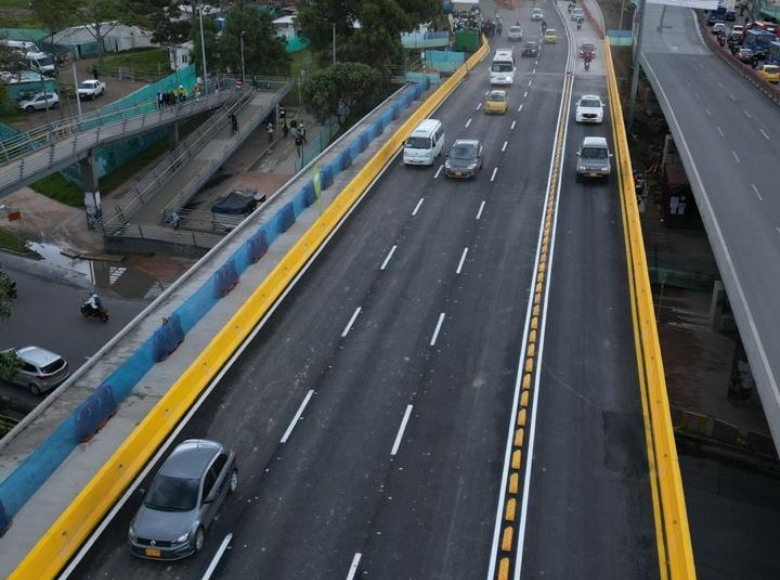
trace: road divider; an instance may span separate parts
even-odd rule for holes
[[[609,43],[606,39],[602,46],[605,60],[616,157],[623,218],[632,313],[642,400],[656,528],[660,574],[662,579],[689,580],[696,578],[687,514],[667,392],[652,295],[628,144]]]
[[[41,538],[9,577],[14,580],[53,578],[59,573],[132,482],[200,395],[217,375],[229,358],[263,319],[286,289],[351,211],[383,169],[396,155],[406,138],[419,123],[437,108],[489,51],[489,46],[483,41],[483,46],[421,105],[384,144],[322,213],[229,321],[128,437]],[[399,112],[394,108],[381,118],[378,126],[373,125],[358,138],[361,152],[367,147],[371,132],[379,134]],[[263,244],[259,242],[250,254],[264,253]]]

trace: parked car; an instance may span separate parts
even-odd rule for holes
[[[780,81],[780,66],[772,64],[764,64],[757,67],[756,70],[757,74],[764,80],[770,83],[774,84],[778,84]]]
[[[602,123],[604,114],[604,104],[598,95],[583,95],[576,104],[575,115],[575,121],[578,123]]]
[[[59,103],[59,98],[56,92],[41,92],[33,96],[18,103],[18,107],[22,110],[28,112],[38,111],[57,107]]]
[[[507,41],[522,41],[524,33],[522,26],[516,25],[510,26],[507,36]]]
[[[227,495],[235,492],[238,484],[238,471],[235,453],[217,442],[193,438],[180,443],[162,465],[143,496],[143,501],[129,527],[128,538],[131,551],[134,555],[144,558],[158,560],[174,560],[183,558],[200,551],[204,544],[206,531],[221,507]]]
[[[104,81],[90,79],[81,82],[78,87],[78,97],[82,100],[87,99],[92,100],[105,94],[106,86]]]
[[[540,46],[538,42],[534,41],[526,41],[523,45],[521,56],[524,57],[535,57],[539,55],[540,50]]]
[[[592,61],[596,56],[596,48],[595,44],[591,43],[583,43],[580,48],[579,55],[580,58],[584,58],[587,56],[591,58]]]
[[[21,368],[10,382],[14,384],[28,388],[31,393],[36,396],[51,390],[63,383],[70,375],[68,363],[59,355],[38,346],[26,346],[21,348],[5,350],[6,354],[13,351],[20,360]]]
[[[575,8],[571,11],[570,15],[570,19],[574,22],[583,21],[585,17],[584,10],[581,8]]]
[[[546,44],[553,44],[557,43],[558,39],[557,31],[549,27],[545,32],[543,36],[543,42]]]
[[[492,90],[487,95],[484,107],[484,112],[487,114],[505,114],[508,109],[508,95],[506,90]]]
[[[531,20],[534,21],[540,21],[544,20],[544,12],[542,8],[537,7],[532,9]]]
[[[479,140],[473,139],[459,139],[454,142],[445,161],[444,168],[444,172],[447,177],[467,179],[465,178],[475,177],[482,167],[483,159],[483,148]]]
[[[595,136],[589,136],[584,138],[580,149],[577,153],[576,172],[576,177],[577,181],[581,181],[585,178],[609,178],[611,171],[611,159],[612,155],[609,151],[606,138]]]

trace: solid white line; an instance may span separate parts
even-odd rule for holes
[[[752,115],[747,110],[743,110],[743,112],[747,118],[752,119]]]
[[[498,168],[496,166],[493,171],[491,176],[490,181],[493,182],[497,173]]]
[[[313,390],[309,390],[290,423],[288,427],[280,441],[282,444],[286,443],[295,427],[300,419],[314,392]]]
[[[763,129],[759,128],[759,132],[764,136],[766,140],[770,140],[770,137]]]
[[[434,176],[434,179],[437,179],[439,176],[443,168],[443,165],[440,165],[436,172]]]
[[[501,149],[502,152],[505,152],[506,148],[509,142],[505,141]]]
[[[737,163],[740,163],[741,161],[739,157],[736,152],[732,150],[732,154],[735,159]]]
[[[472,120],[473,119],[469,118],[465,125],[465,126],[467,129],[470,125],[472,121]]]
[[[525,105],[521,104],[518,109],[518,113],[522,112],[523,108],[523,106]]]
[[[361,553],[356,553],[351,564],[346,580],[354,580],[358,567],[361,557]]]
[[[357,307],[350,320],[341,335],[342,338],[346,337],[361,311],[362,309],[361,307]]]
[[[481,217],[482,213],[485,206],[485,201],[483,200],[480,205],[476,217],[476,218],[478,221]]]
[[[397,247],[397,245],[393,245],[387,256],[382,264],[380,268],[380,270],[385,270],[385,269],[393,255]]]
[[[751,184],[752,189],[754,190],[755,194],[761,202],[763,199],[758,189],[755,184]]]
[[[391,452],[391,457],[396,455],[401,444],[403,435],[412,411],[413,407],[410,403],[406,408],[406,410],[394,442]]]
[[[719,133],[722,136],[720,137],[725,137],[725,135],[722,129],[718,126],[716,128]]]
[[[462,270],[468,251],[468,247],[464,248],[464,249],[460,260],[456,271],[456,274],[460,274]]]
[[[706,107],[704,109],[706,113],[708,116],[712,116],[712,114],[710,110]]]
[[[424,198],[420,198],[420,199],[416,205],[412,213],[412,216],[415,216],[417,213],[424,200]]]
[[[445,317],[445,313],[440,313],[440,315],[432,337],[430,342],[430,346],[434,346],[436,342],[442,325]]]
[[[511,125],[510,130],[514,130],[514,129],[516,125],[516,121],[513,121]]]
[[[215,570],[226,550],[232,539],[232,532],[226,535],[216,553],[209,566],[202,577],[202,580],[209,580],[213,574]]]

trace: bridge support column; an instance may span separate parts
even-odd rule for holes
[[[86,157],[79,160],[82,180],[82,190],[85,192],[95,192],[99,190],[97,171],[96,173],[95,163],[94,150],[90,149]]]
[[[172,152],[178,146],[180,141],[178,125],[177,123],[174,123],[169,126],[168,136],[169,140],[169,147]]]

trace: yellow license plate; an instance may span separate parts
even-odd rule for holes
[[[460,177],[462,176],[462,172],[456,171],[455,174],[456,177]]]
[[[146,556],[151,557],[161,557],[161,553],[159,549],[146,548],[145,551]]]

